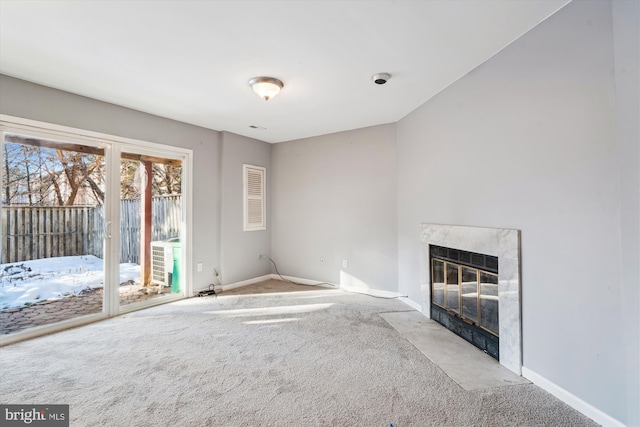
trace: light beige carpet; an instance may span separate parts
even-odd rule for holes
[[[386,322],[380,313],[407,311],[407,306],[396,300],[387,300],[329,290],[285,294],[235,295],[191,299],[147,309],[75,329],[0,348],[0,402],[5,403],[70,403],[71,426],[362,426],[498,426],[590,426],[596,424],[531,383],[470,391],[464,390]]]

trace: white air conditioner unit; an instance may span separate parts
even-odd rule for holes
[[[172,275],[174,266],[174,248],[180,248],[180,243],[179,238],[174,238],[164,241],[151,241],[151,282],[157,284],[161,287],[164,286],[171,286],[171,279],[170,275]]]

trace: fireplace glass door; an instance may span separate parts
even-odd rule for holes
[[[484,272],[479,272],[480,280],[480,307],[481,319],[480,323],[481,327],[498,334],[498,305],[499,301],[498,292],[498,279],[497,275]]]
[[[468,323],[478,326],[498,336],[499,332],[498,325],[498,275],[450,262],[432,259],[432,303],[437,305]]]
[[[499,347],[499,305],[497,261],[494,257],[447,248],[431,246],[431,309],[432,319],[438,322],[494,357],[498,359]]]
[[[478,323],[478,306],[479,302],[478,293],[478,270],[466,267],[460,267],[461,271],[461,281],[460,286],[461,290],[462,310],[462,317],[470,320],[476,324]]]

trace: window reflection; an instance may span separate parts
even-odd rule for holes
[[[454,264],[450,263],[446,263],[446,308],[447,308],[459,314],[459,294],[458,271],[458,266]]]
[[[433,260],[432,283],[433,283],[432,294],[432,299],[435,304],[442,306],[444,306],[444,262],[437,260]]]
[[[498,292],[498,276],[480,271],[480,288],[481,326],[497,334],[499,333],[498,320],[499,301]]]
[[[462,267],[461,295],[462,303],[462,316],[476,323],[478,320],[478,270],[465,267]]]

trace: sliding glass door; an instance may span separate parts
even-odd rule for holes
[[[190,151],[138,141],[131,141],[28,120],[1,116],[0,125],[1,178],[0,265],[0,341],[17,334],[35,335],[185,296],[188,272],[185,268],[187,249],[188,166],[191,160]]]
[[[89,315],[103,312],[105,273],[105,248],[104,242],[106,189],[105,146],[98,144],[69,142],[32,135],[4,132],[2,144],[2,182],[0,290],[0,334],[5,335]]]
[[[126,151],[122,151],[120,157],[120,237],[119,300],[121,306],[138,305],[153,302],[162,299],[184,296],[183,276],[182,223],[183,202],[182,193],[182,160],[178,158],[170,158],[170,154],[155,150],[150,154],[126,146]]]

